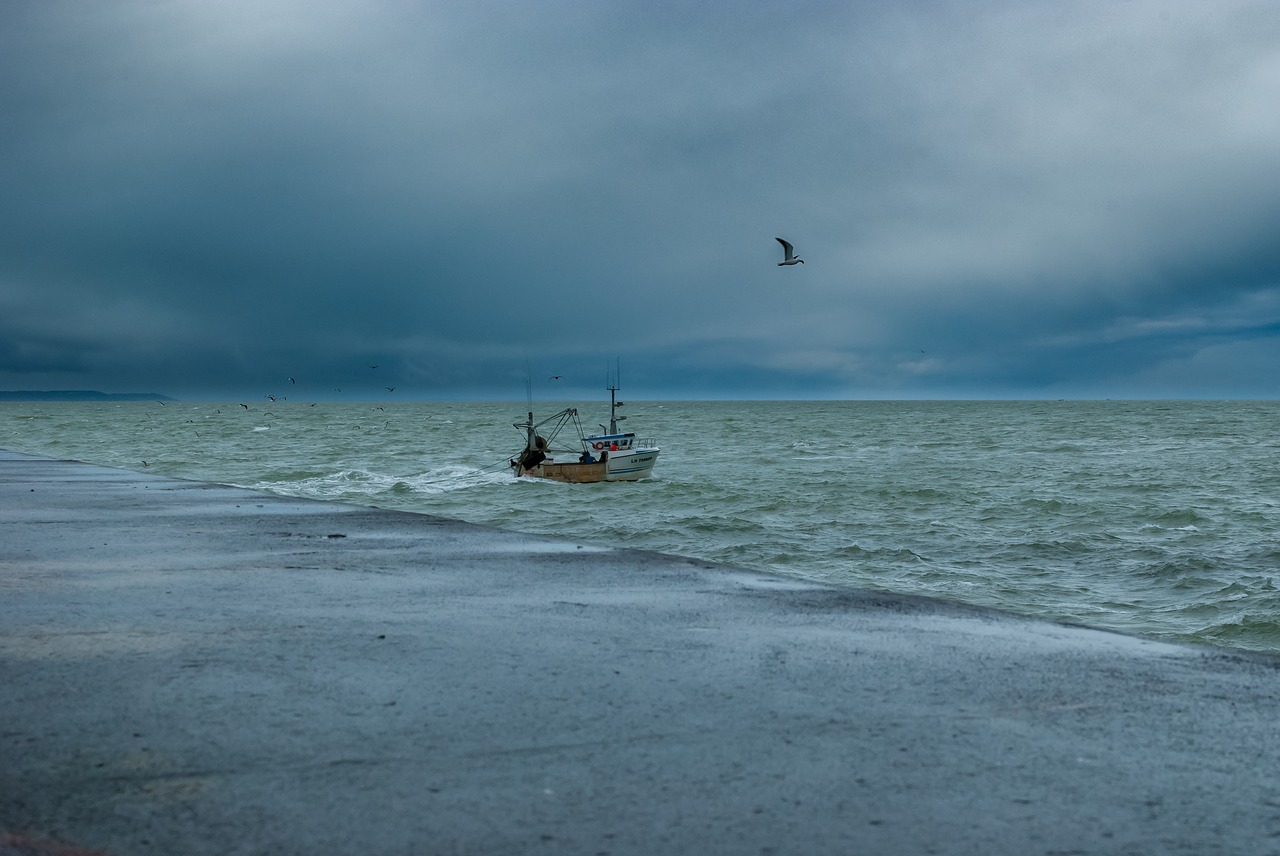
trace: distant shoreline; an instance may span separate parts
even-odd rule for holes
[[[173,398],[155,393],[107,393],[91,390],[55,390],[51,391],[0,391],[0,401],[173,401]]]

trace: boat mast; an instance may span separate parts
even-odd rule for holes
[[[611,434],[617,434],[618,430],[616,424],[616,392],[619,387],[611,385],[609,388],[611,395],[610,433]]]
[[[616,414],[616,393],[620,388],[620,360],[616,365],[613,377],[609,380],[609,384],[608,388],[611,395],[611,402],[609,434],[618,434]]]
[[[534,417],[532,397],[532,377],[531,368],[526,364],[526,372],[527,421],[523,425],[514,422],[513,427],[526,429],[526,444],[525,451],[522,455],[536,449],[536,427],[534,421]]]

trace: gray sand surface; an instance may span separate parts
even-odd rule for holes
[[[821,586],[658,554],[584,546],[412,514],[294,499],[0,451],[0,854],[184,854],[1280,854],[1280,657],[1170,644],[924,599]]]

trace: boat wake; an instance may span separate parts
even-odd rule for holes
[[[264,480],[241,486],[256,490],[261,490],[294,497],[343,501],[378,500],[398,496],[405,497],[443,494],[458,490],[496,484],[509,484],[511,480],[508,473],[480,470],[463,466],[446,466],[413,475],[377,472],[361,469],[346,469],[329,473],[292,479]]]

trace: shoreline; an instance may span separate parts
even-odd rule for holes
[[[7,834],[108,853],[343,852],[738,853],[935,852],[1274,852],[1280,830],[1280,751],[1273,723],[1280,692],[1280,656],[1141,638],[926,598],[831,586],[667,555],[537,537],[421,514],[301,499],[0,450],[0,708],[7,713],[0,762],[0,855]]]

